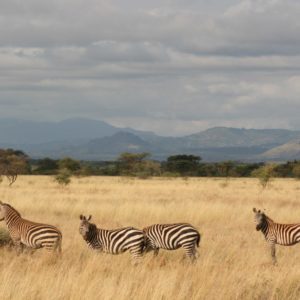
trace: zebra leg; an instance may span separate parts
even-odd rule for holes
[[[130,248],[129,251],[131,255],[132,263],[135,265],[139,263],[141,259],[143,251],[143,247],[139,245],[137,245],[135,246]]]
[[[159,248],[155,247],[153,250],[153,256],[156,257],[157,256],[159,252]]]
[[[194,262],[196,260],[195,251],[195,245],[193,244],[183,244],[182,246],[185,251],[186,257],[187,257],[192,261],[190,262]]]
[[[23,243],[22,245],[21,240],[15,240],[13,241],[15,248],[17,256],[18,255],[20,255],[23,251]]]
[[[145,251],[143,252],[147,252],[145,253],[152,251],[153,251],[153,255],[154,257],[158,255],[159,251],[159,247],[156,246],[154,242],[150,241],[146,244]]]
[[[192,254],[193,253],[194,260],[195,260],[199,257],[199,253],[197,249],[196,244],[194,244],[194,246],[192,250],[193,250]]]
[[[55,246],[54,251],[56,251],[58,255],[61,255],[62,251],[62,240],[63,239],[59,238],[56,243]]]
[[[271,255],[272,259],[274,265],[277,264],[276,253],[275,244],[276,243],[272,242],[270,244]]]

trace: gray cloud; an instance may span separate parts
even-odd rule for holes
[[[0,1],[0,117],[18,117],[28,119],[58,120],[76,116],[104,119],[119,126],[131,126],[164,134],[185,134],[213,126],[269,127],[300,128],[297,112],[300,108],[299,94],[300,88],[299,70],[300,66],[300,4],[295,0],[228,0],[224,1],[184,0],[130,0],[125,2],[120,0],[67,0],[42,3],[37,0],[29,0],[23,4],[15,0]]]

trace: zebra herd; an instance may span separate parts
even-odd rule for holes
[[[193,261],[197,258],[197,248],[199,245],[201,237],[199,232],[191,225],[187,223],[163,224],[156,224],[146,227],[142,230],[130,227],[109,230],[97,228],[95,224],[90,222],[92,216],[86,217],[80,214],[80,221],[79,232],[89,247],[93,249],[112,254],[120,254],[128,250],[134,260],[140,259],[144,252],[154,251],[155,257],[158,253],[159,249],[174,250],[180,248],[184,249],[186,257]],[[0,201],[0,221],[5,221],[9,234],[18,253],[22,252],[24,246],[33,249],[45,248],[50,251],[61,253],[62,239],[62,232],[54,226],[30,221],[22,218],[20,213],[10,205]],[[254,208],[253,209],[255,216],[256,230],[262,232],[270,246],[273,263],[276,263],[275,244],[290,246],[300,242],[300,223],[296,224],[282,224],[276,223],[263,212]]]
[[[200,238],[200,234],[194,227],[187,223],[169,224],[156,224],[140,230],[132,227],[128,227],[112,230],[100,229],[94,224],[90,222],[92,216],[86,217],[80,214],[80,221],[79,232],[90,248],[112,254],[119,254],[128,250],[135,261],[139,258],[146,252],[153,250],[156,256],[159,249],[175,250],[181,247],[185,250],[186,256],[194,261],[197,253],[196,246],[199,247]],[[0,202],[0,221],[4,220],[13,243],[18,253],[22,252],[24,246],[34,249],[44,248],[50,251],[61,253],[62,235],[59,229],[51,225],[33,222],[22,218],[19,212],[9,204]]]

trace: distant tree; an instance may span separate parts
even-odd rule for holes
[[[160,176],[161,174],[161,165],[159,162],[151,160],[146,160],[144,161],[143,161],[137,165],[136,164],[135,174],[140,178],[145,179],[152,176]]]
[[[80,175],[85,176],[90,176],[95,175],[95,171],[91,165],[83,165],[82,167],[81,165],[80,174]]]
[[[275,175],[274,170],[276,166],[277,165],[271,164],[267,164],[265,165],[260,167],[252,172],[252,176],[256,177],[258,178],[260,183],[263,188],[266,188],[270,181],[274,176]]]
[[[59,185],[63,186],[67,186],[71,181],[71,177],[72,173],[67,169],[60,169],[58,173],[54,178],[54,179]]]
[[[80,162],[69,157],[66,157],[58,161],[58,165],[60,170],[67,169],[65,170],[69,170],[73,175],[76,171],[79,171],[81,167]]]
[[[274,170],[276,172],[276,176],[279,177],[297,177],[296,172],[297,174],[296,168],[297,170],[297,165],[300,164],[297,160],[293,160],[295,161],[289,161],[283,164],[277,164]],[[295,171],[294,173],[294,169],[295,167]]]
[[[121,175],[129,175],[134,176],[140,169],[145,159],[150,156],[150,154],[145,152],[141,153],[135,153],[123,152],[125,153],[121,153],[118,159],[118,163],[119,169]]]
[[[263,165],[262,163],[237,163],[235,166],[234,171],[236,175],[236,177],[248,177],[252,176],[252,172],[257,169]]]
[[[295,178],[300,179],[300,162],[297,163],[293,166],[292,173]]]
[[[216,165],[218,172],[218,176],[224,177],[228,177],[230,174],[230,170],[232,175],[233,174],[234,164],[232,161],[223,161],[225,162],[221,162]]]
[[[201,158],[200,156],[188,155],[183,154],[181,155],[176,155],[170,156],[168,157],[166,162],[164,165],[164,171],[178,173],[183,176],[196,176],[199,170]]]
[[[35,168],[34,173],[39,174],[51,175],[56,173],[59,167],[58,164],[57,160],[54,160],[49,158],[45,158],[37,161],[36,170]]]
[[[0,176],[6,176],[9,182],[10,187],[16,180],[18,175],[21,174],[26,174],[30,173],[29,157],[22,151],[18,150],[8,149],[0,149]]]
[[[118,161],[108,161],[103,164],[103,165],[98,167],[97,170],[97,174],[100,175],[111,176],[115,176],[122,175],[120,165]]]

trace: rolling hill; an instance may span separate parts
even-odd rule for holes
[[[299,158],[299,150],[300,131],[296,131],[280,129],[252,129],[217,127],[211,128],[198,133],[181,137],[163,137],[152,133],[129,128],[119,128],[102,121],[77,118],[56,122],[38,122],[9,119],[0,119],[0,147],[21,149],[34,158],[46,157],[57,158],[68,156],[83,160],[109,160],[116,159],[121,152],[150,152],[155,159],[162,160],[171,155],[182,153],[199,155],[206,161],[235,160],[251,161],[274,160],[283,160]]]
[[[295,159],[300,160],[300,139],[296,140],[294,140],[279,146],[273,148],[267,151],[260,155],[261,159],[264,160],[276,160],[280,161],[287,160],[293,160]]]

